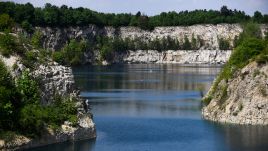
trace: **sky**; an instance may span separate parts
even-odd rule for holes
[[[130,13],[134,14],[140,11],[147,15],[154,15],[162,13],[160,12],[177,11],[191,10],[198,9],[209,9],[220,10],[221,6],[225,5],[229,8],[234,9],[241,10],[246,12],[246,14],[253,15],[255,11],[259,11],[264,14],[268,14],[268,0],[10,0],[17,3],[25,3],[29,2],[38,7],[43,7],[45,3],[50,3],[55,5],[60,6],[64,4],[70,6],[74,8],[79,7],[85,7],[99,12],[112,13]]]

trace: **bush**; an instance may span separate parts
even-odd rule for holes
[[[14,22],[12,18],[10,18],[10,16],[8,14],[0,14],[0,31],[6,31],[4,30],[11,31],[12,26],[13,28]]]
[[[191,50],[192,48],[192,46],[188,38],[188,37],[185,36],[184,38],[184,42],[182,46],[182,49],[187,50]]]
[[[38,54],[32,51],[27,51],[24,55],[23,59],[22,60],[23,65],[24,65],[29,68],[34,68],[37,62],[37,59],[38,55],[37,57]]]
[[[111,61],[113,58],[113,53],[114,55],[112,47],[108,45],[104,45],[104,47],[103,45],[100,51],[100,55],[102,60],[104,60]]]
[[[43,36],[41,32],[37,30],[37,32],[36,30],[31,39],[31,44],[36,48],[41,48],[42,46],[42,38]]]
[[[4,63],[0,60],[0,131],[3,130],[8,130],[6,129],[12,130],[17,125],[15,124],[17,117],[16,119],[17,113],[16,107],[20,106],[19,105],[17,98],[19,98],[14,84],[11,76]]]
[[[62,51],[57,51],[53,52],[53,53],[52,57],[54,61],[60,64],[65,64],[65,60],[64,55]]]
[[[222,38],[220,38],[219,41],[219,49],[222,50],[229,50],[230,48],[230,46],[229,41]]]
[[[15,48],[15,44],[16,46],[15,42],[14,37],[8,33],[4,33],[6,34],[0,34],[0,47],[2,55],[7,56],[7,57],[12,54]]]

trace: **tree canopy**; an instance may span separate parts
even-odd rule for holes
[[[80,7],[78,8],[74,8],[63,5],[60,7],[55,6],[48,3],[42,8],[35,8],[32,4],[28,3],[24,4],[18,4],[11,2],[0,2],[0,14],[7,14],[14,19],[16,23],[23,24],[27,27],[31,25],[34,26],[82,26],[90,24],[94,24],[98,26],[112,26],[116,27],[123,26],[137,26],[143,29],[152,29],[157,26],[178,26],[182,25],[205,24],[232,23],[236,23],[245,22],[251,19],[259,23],[268,23],[268,15],[262,14],[256,10],[253,17],[248,16],[242,11],[228,9],[227,6],[222,6],[221,10],[200,10],[188,11],[174,12],[176,11],[168,12],[164,12],[158,15],[152,16],[148,16],[139,12],[135,15],[128,13],[115,14],[113,13],[101,13],[85,8]]]

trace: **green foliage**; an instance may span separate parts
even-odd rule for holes
[[[212,96],[207,96],[209,97],[204,97],[206,98],[202,99],[202,102],[205,104],[203,105],[208,105],[211,101],[212,100]]]
[[[255,59],[258,64],[264,64],[268,62],[268,40],[265,40],[266,44],[266,48],[261,52],[262,53],[255,58],[257,59]]]
[[[41,48],[42,44],[42,36],[43,36],[41,32],[37,30],[37,32],[36,30],[31,39],[31,44],[36,48]]]
[[[1,60],[0,63],[0,137],[6,139],[11,138],[10,131],[17,133],[23,134],[30,137],[36,137],[41,135],[45,130],[44,128],[49,125],[50,126],[58,128],[64,121],[69,121],[75,126],[78,120],[77,117],[77,109],[75,105],[75,100],[68,98],[64,98],[61,96],[56,96],[53,104],[46,106],[41,106],[40,102],[41,96],[40,98],[39,88],[38,84],[34,78],[30,76],[28,71],[24,71],[21,77],[17,81],[15,86],[11,77],[5,66]]]
[[[79,42],[75,41],[77,40],[72,39],[69,43],[70,44],[66,44],[63,49],[57,52],[54,52],[52,56],[54,60],[60,63],[64,64],[73,65],[77,65],[82,63],[83,54],[89,49],[89,46],[87,42],[83,40]]]
[[[53,51],[52,57],[54,61],[60,64],[64,64],[65,63],[64,54],[60,51],[55,51],[54,53]]]
[[[229,41],[222,38],[220,38],[219,41],[219,49],[222,50],[230,50],[230,46]]]
[[[7,128],[13,129],[15,127],[15,123],[14,123],[16,119],[15,114],[16,116],[16,112],[15,108],[20,104],[17,101],[16,96],[17,98],[17,92],[14,84],[10,74],[6,67],[4,63],[0,60],[0,131]]]
[[[0,12],[0,31],[5,31],[6,30],[10,31],[14,24],[14,22],[12,18],[9,18],[11,17],[7,14],[1,14]]]
[[[23,21],[21,24],[21,27],[29,33],[32,33],[33,32],[33,28],[31,24],[27,21]]]
[[[215,83],[214,84],[210,93],[211,96],[214,96],[216,91],[218,91],[217,87],[218,87],[220,82],[223,80],[227,80],[234,77],[235,76],[235,72],[239,70],[245,66],[252,61],[255,61],[260,64],[267,63],[268,59],[267,54],[268,56],[268,41],[264,40],[260,37],[259,32],[260,31],[257,25],[252,23],[251,23],[244,25],[244,29],[240,36],[240,39],[238,39],[238,46],[234,49],[230,58],[228,62],[224,67],[220,74],[218,76]],[[226,99],[227,95],[227,87],[225,87],[220,90],[222,95],[219,104],[223,104]],[[253,74],[257,74],[259,73],[255,73]]]
[[[40,95],[37,82],[30,77],[28,71],[24,71],[22,74],[22,76],[18,79],[17,84],[18,91],[21,93],[21,101],[24,105],[27,104],[39,104],[40,96]]]
[[[192,48],[192,46],[187,36],[184,37],[184,42],[182,46],[182,49],[185,50],[191,50]]]
[[[29,68],[33,69],[37,63],[37,59],[38,55],[37,52],[32,51],[29,51],[25,52],[25,53],[22,60],[23,65],[24,65]]]
[[[101,49],[100,50],[100,55],[102,60],[104,60],[111,61],[113,58],[114,51],[112,47],[113,46],[107,45],[103,45]]]
[[[173,11],[168,13],[164,12],[158,15],[152,16],[148,16],[139,12],[135,15],[124,13],[119,14],[107,13],[99,13],[86,8],[78,7],[80,8],[74,8],[64,5],[60,7],[55,6],[50,4],[46,4],[45,7],[39,8],[34,8],[30,3],[24,4],[16,4],[12,2],[0,2],[0,14],[7,14],[14,18],[15,22],[20,24],[25,21],[29,22],[32,26],[82,26],[90,24],[94,24],[101,27],[104,26],[112,26],[116,27],[123,26],[135,26],[139,27],[143,29],[150,30],[158,26],[184,26],[196,24],[208,24],[231,23],[237,23],[246,22],[251,19],[256,22],[261,23],[268,23],[268,15],[264,14],[264,15],[259,12],[255,12],[254,16],[252,18],[247,15],[242,11],[232,10],[224,6],[219,10],[203,10],[185,11],[177,12]]]
[[[21,39],[19,39],[10,34],[6,32],[2,34],[0,34],[0,50],[1,54],[8,57],[10,55],[14,53],[18,53],[19,54],[24,53],[25,50],[21,42]]]
[[[13,36],[9,35],[11,34],[6,33],[4,34],[0,34],[0,46],[1,54],[5,56],[8,56],[12,54],[14,49],[15,43]]]

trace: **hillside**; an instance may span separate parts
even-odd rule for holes
[[[244,31],[240,36],[241,38],[240,43],[234,50],[228,62],[224,67],[222,71],[214,82],[210,90],[203,99],[204,106],[202,110],[203,116],[204,118],[209,120],[227,123],[262,125],[268,125],[268,119],[267,109],[268,99],[268,87],[267,83],[268,69],[268,45],[267,36],[264,40],[260,35],[259,29],[256,25],[250,24],[246,26]]]

